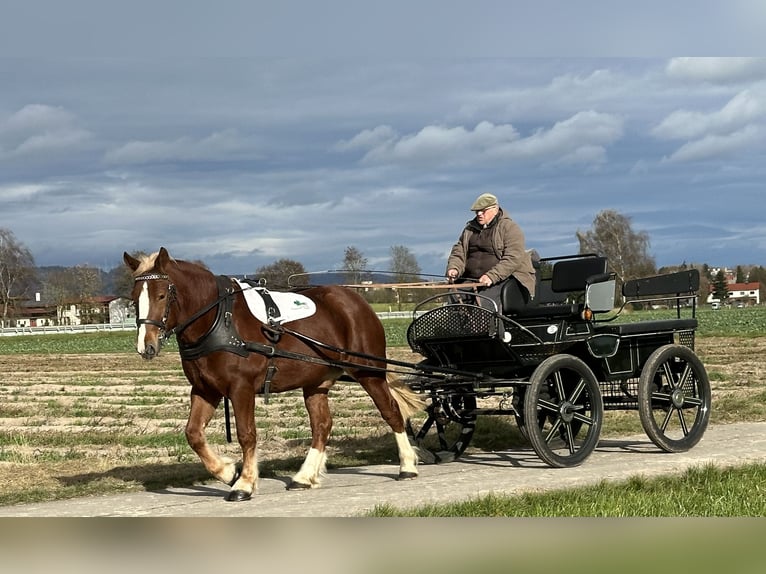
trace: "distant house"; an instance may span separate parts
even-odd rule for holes
[[[109,322],[113,324],[120,324],[135,321],[136,317],[135,308],[131,299],[124,297],[117,297],[110,301],[108,305],[109,313]]]
[[[115,296],[96,296],[83,301],[69,302],[58,307],[59,325],[73,326],[86,324],[111,323],[110,308],[110,303],[119,298]]]
[[[120,324],[134,322],[136,317],[133,302],[129,299],[124,297],[110,296],[95,296],[84,301],[70,302],[60,305],[50,302],[41,301],[38,295],[34,301],[19,302],[11,309],[9,326],[26,328],[33,327],[60,326],[76,326],[90,324]]]
[[[17,307],[11,315],[11,326],[24,328],[52,326],[57,324],[57,310],[55,306],[38,304],[34,306],[25,306]]]
[[[728,303],[737,306],[751,306],[760,304],[760,282],[751,282],[749,283],[730,283],[727,285],[728,291]],[[719,300],[714,299],[712,291],[713,286],[711,284],[711,292],[707,299],[707,303],[712,303]]]

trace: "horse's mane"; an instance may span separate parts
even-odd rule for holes
[[[155,252],[149,255],[138,255],[139,264],[134,272],[134,276],[138,276],[148,272],[154,268],[159,252]]]
[[[136,277],[157,269],[157,260],[159,256],[159,250],[149,255],[137,255],[139,263],[133,274]],[[202,274],[211,274],[208,268],[202,263],[186,261],[174,258],[168,254],[170,263],[177,267],[183,267],[185,273]]]

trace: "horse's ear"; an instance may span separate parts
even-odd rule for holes
[[[172,260],[166,248],[162,246],[159,251],[156,259],[156,263],[155,267],[159,270],[164,270],[168,264]]]
[[[123,257],[123,258],[126,265],[133,271],[137,269],[139,265],[139,260],[133,257],[125,251]]]

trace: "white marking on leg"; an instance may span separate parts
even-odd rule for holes
[[[326,454],[312,447],[309,450],[299,472],[293,477],[293,481],[302,484],[309,484],[312,488],[320,486],[320,476],[326,474]]]
[[[145,319],[148,317],[150,304],[148,290],[148,282],[144,281],[138,301],[138,319]],[[136,348],[137,348],[138,353],[143,354],[145,350],[146,324],[142,323],[139,327],[138,331]]]
[[[405,432],[394,433],[399,453],[400,463],[400,473],[413,473],[418,474],[417,466],[418,458]]]

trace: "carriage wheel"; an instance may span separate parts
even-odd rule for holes
[[[579,465],[590,455],[597,445],[603,420],[603,405],[598,381],[590,368],[580,359],[571,355],[559,354],[547,358],[535,370],[530,379],[524,402],[524,414],[526,433],[534,449],[540,458],[550,466],[561,468]],[[535,420],[539,424],[529,424]]]
[[[450,394],[450,395],[433,397],[431,403],[420,417],[414,417],[407,421],[406,430],[412,444],[418,448],[421,462],[428,462],[439,463],[453,461],[463,453],[469,444],[474,432],[476,421],[476,397],[471,394]]]
[[[640,374],[638,393],[639,415],[645,431],[654,444],[666,452],[685,452],[699,442],[708,424],[711,405],[711,389],[709,379],[702,362],[690,348],[682,345],[669,344],[658,348],[649,357]]]

